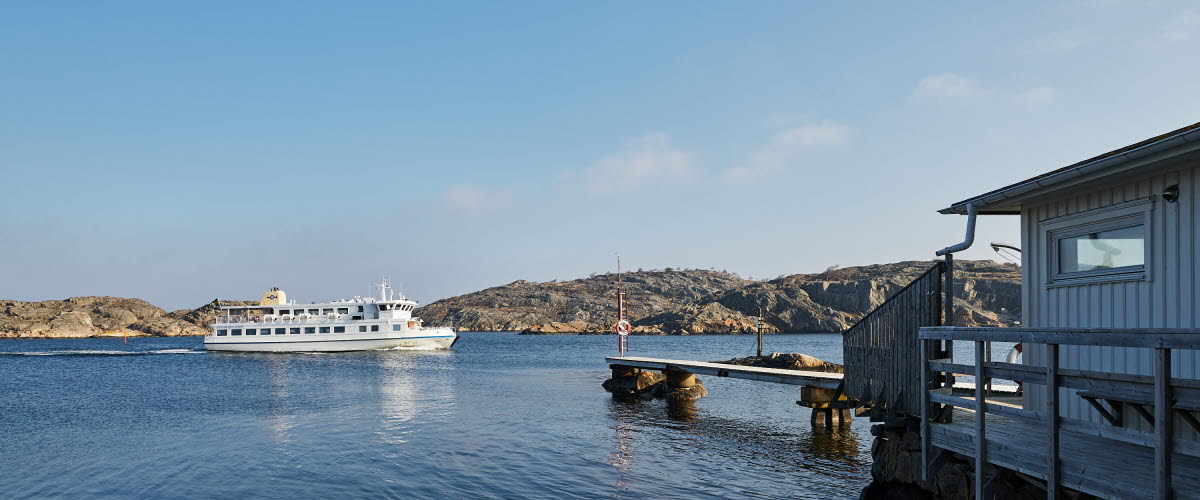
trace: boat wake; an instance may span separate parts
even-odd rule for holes
[[[0,352],[0,356],[139,356],[156,355],[179,354],[195,354],[204,353],[204,350],[182,349],[162,349],[160,350],[136,351],[108,350],[62,350],[40,351],[12,352]]]
[[[444,348],[439,346],[433,345],[427,346],[421,346],[407,347],[401,346],[379,349],[375,349],[378,351],[431,351],[444,350]]]

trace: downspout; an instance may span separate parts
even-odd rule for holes
[[[965,250],[972,246],[975,236],[975,230],[977,213],[977,209],[973,203],[968,203],[966,208],[968,217],[965,237],[964,241],[937,251],[935,255],[941,256]]]

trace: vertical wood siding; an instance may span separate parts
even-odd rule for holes
[[[1165,168],[1116,184],[1079,191],[1039,204],[1028,204],[1022,209],[1023,303],[1023,323],[1031,327],[1200,328],[1197,312],[1200,307],[1200,283],[1197,279],[1200,238],[1196,225],[1200,218],[1200,166],[1193,163]],[[1147,255],[1147,280],[1052,287],[1046,287],[1047,266],[1054,249],[1048,248],[1038,224],[1045,220],[1154,196],[1149,230],[1150,251]],[[1061,346],[1060,367],[1150,375],[1153,369],[1153,351],[1147,349]],[[1064,416],[1103,422],[1097,413],[1071,390],[1064,390],[1060,395]],[[1174,351],[1172,373],[1175,377],[1198,378],[1200,358],[1195,351]],[[1159,196],[1163,188],[1178,183],[1181,193],[1177,203],[1167,203]],[[1036,347],[1027,350],[1026,363],[1044,365],[1044,349]],[[1044,407],[1039,390],[1028,390],[1026,398],[1029,406]],[[1140,428],[1150,430],[1137,415],[1128,409],[1125,422],[1139,422]],[[1181,435],[1195,435],[1185,426],[1176,426]]]

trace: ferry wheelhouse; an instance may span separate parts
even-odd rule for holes
[[[207,350],[276,352],[321,352],[367,350],[395,348],[450,348],[459,339],[451,327],[427,328],[411,314],[418,304],[393,290],[386,281],[378,286],[380,297],[360,297],[323,303],[301,304],[287,300],[285,292],[277,288],[268,291],[257,306],[235,306],[221,307],[221,314],[212,326],[212,332],[204,338],[204,344]]]

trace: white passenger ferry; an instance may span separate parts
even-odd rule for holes
[[[418,304],[391,290],[387,281],[379,285],[380,298],[356,297],[352,299],[303,305],[287,301],[285,292],[276,288],[266,293],[258,306],[237,306],[221,307],[222,314],[212,326],[212,332],[204,338],[204,345],[207,350],[278,352],[318,352],[368,350],[395,348],[449,348],[459,339],[452,328],[424,328],[421,319],[412,317],[412,312]]]

